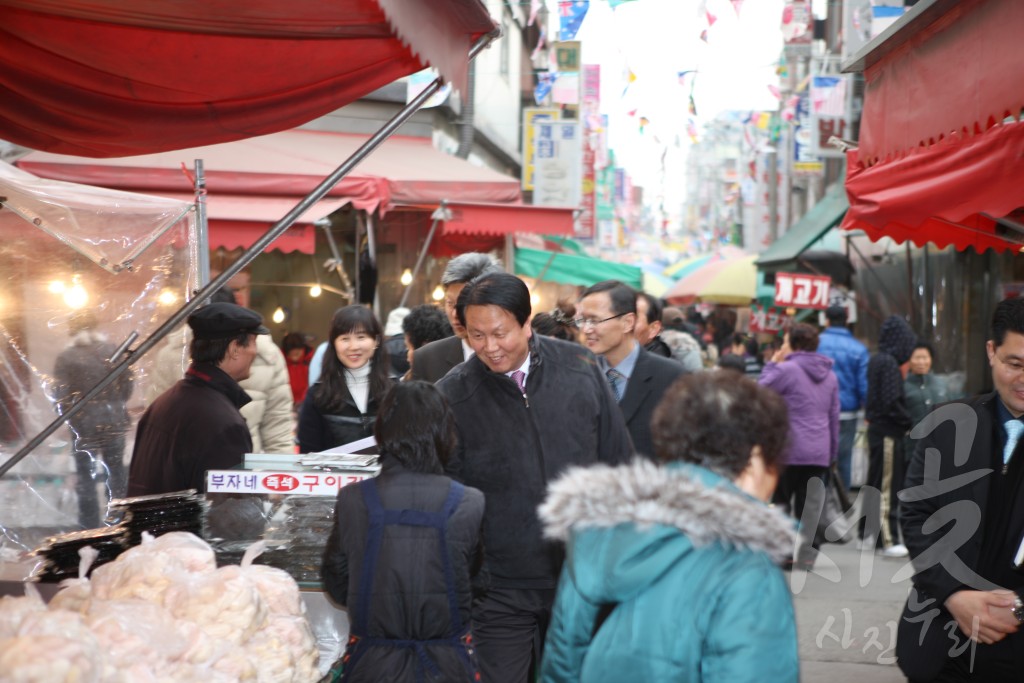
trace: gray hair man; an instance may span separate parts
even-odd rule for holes
[[[488,254],[471,252],[454,257],[447,265],[441,279],[441,284],[444,291],[444,307],[455,336],[429,343],[418,349],[413,354],[411,379],[434,382],[445,376],[451,369],[473,356],[474,352],[466,340],[466,330],[460,321],[456,312],[456,303],[461,292],[467,283],[480,276],[503,271],[501,264]]]

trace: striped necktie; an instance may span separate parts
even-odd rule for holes
[[[626,380],[626,377],[621,373],[615,369],[609,369],[606,374],[610,385],[617,402],[621,401]]]
[[[515,382],[520,390],[521,394],[526,395],[525,384],[526,376],[524,372],[520,370],[517,370],[512,372],[510,376]]]

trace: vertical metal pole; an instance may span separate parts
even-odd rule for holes
[[[765,150],[765,163],[767,167],[768,198],[769,218],[769,235],[773,244],[779,236],[778,178],[778,151],[776,147],[771,146]]]
[[[203,160],[197,158],[194,162],[195,166],[195,198],[197,226],[199,281],[200,288],[204,287],[210,282],[209,238],[207,212],[206,207],[206,189]]]
[[[426,254],[431,244],[438,225],[445,214],[446,206],[446,201],[442,200],[439,209],[434,212],[431,226],[423,246],[420,251],[416,262],[412,272],[412,279],[409,285],[406,285],[399,303],[398,307],[405,307],[412,287],[415,283]]]

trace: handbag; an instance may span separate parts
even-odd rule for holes
[[[824,505],[819,520],[816,535],[818,541],[822,543],[845,543],[852,539],[856,524],[851,519],[853,504],[844,486],[838,471],[837,463],[833,462],[827,473]]]

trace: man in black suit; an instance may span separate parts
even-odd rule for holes
[[[635,331],[637,320],[637,295],[633,289],[619,281],[610,280],[595,284],[584,291],[577,307],[577,324],[582,333],[585,345],[595,354],[618,402],[637,453],[650,457],[654,454],[650,425],[654,410],[665,391],[685,371],[679,363],[646,351],[636,340]]]
[[[487,254],[471,252],[454,257],[449,261],[442,276],[441,284],[444,290],[444,307],[455,336],[429,343],[414,351],[412,359],[411,379],[433,383],[445,376],[451,369],[472,357],[474,352],[466,341],[466,330],[459,321],[456,311],[456,303],[462,290],[468,282],[481,275],[499,272],[503,272],[500,264]]]
[[[996,305],[987,351],[995,392],[940,405],[914,428],[910,436],[918,440],[900,494],[900,523],[915,572],[912,589],[899,624],[896,651],[900,667],[912,682],[1020,681],[1024,663],[1024,607],[1019,596],[1024,594],[1024,548],[1024,450],[1019,441],[1024,423],[1024,299],[1007,299]]]

